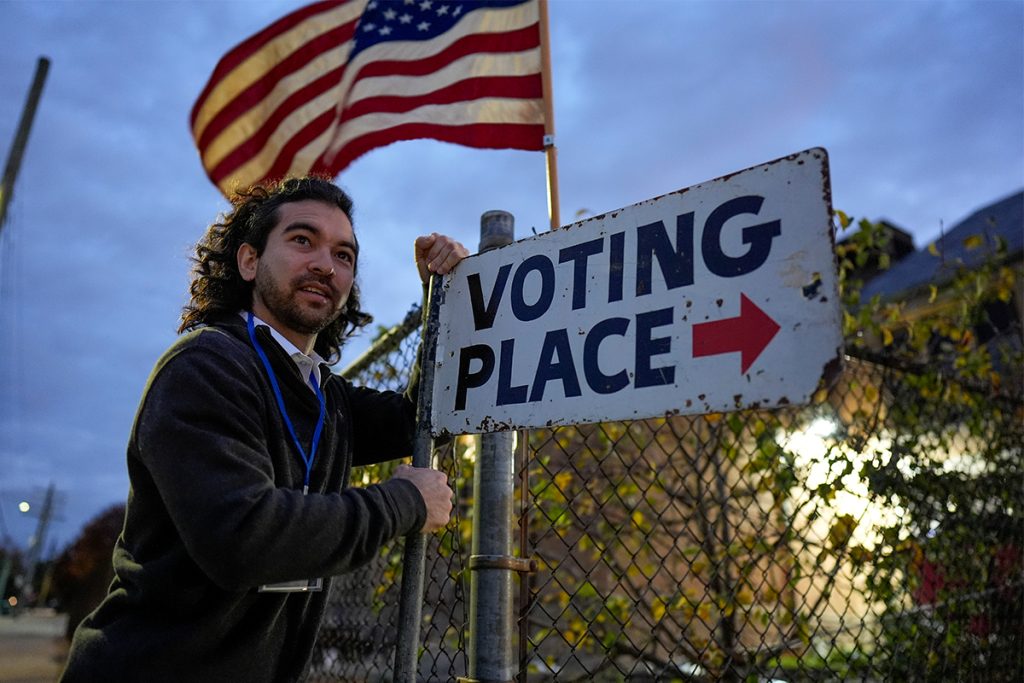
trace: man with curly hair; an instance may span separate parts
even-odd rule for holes
[[[345,339],[372,319],[361,310],[356,277],[359,248],[352,226],[352,201],[327,179],[301,178],[249,190],[232,198],[233,209],[210,227],[196,248],[191,298],[182,315],[181,336],[157,363],[143,395],[128,446],[129,493],[124,526],[114,551],[115,578],[103,603],[77,628],[62,681],[298,681],[308,666],[330,588],[330,578],[370,561],[385,542],[411,532],[439,530],[449,521],[452,493],[442,472],[400,466],[392,479],[366,488],[349,488],[350,467],[405,457],[411,453],[415,416],[415,377],[404,394],[358,388],[330,372],[326,363],[337,361]],[[415,260],[422,279],[449,272],[468,252],[460,243],[437,233],[415,239]]]

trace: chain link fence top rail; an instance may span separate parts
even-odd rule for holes
[[[520,472],[523,518],[508,522],[525,530],[522,554],[536,559],[540,570],[523,580],[519,619],[520,681],[1024,681],[1024,408],[1019,400],[995,397],[930,373],[896,369],[876,359],[848,358],[842,376],[805,408],[657,419],[532,430]],[[457,495],[454,523],[430,540],[419,674],[423,680],[452,680],[467,673],[468,574],[475,439],[463,435],[435,451],[436,466],[448,474]],[[390,681],[396,628],[401,543],[386,547],[372,565],[335,581],[326,622],[321,631],[311,681]],[[414,310],[346,373],[357,384],[402,390],[419,342],[419,311]],[[390,466],[357,471],[357,485],[388,477]]]

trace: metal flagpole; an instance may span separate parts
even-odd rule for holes
[[[560,206],[553,98],[553,80],[552,76],[548,0],[538,0],[542,77],[542,91],[545,112],[544,123],[545,132],[543,142],[546,160],[549,218],[551,231],[561,227]],[[519,572],[519,621],[519,650],[520,666],[524,665],[527,657],[528,625],[524,618],[530,603],[530,572],[528,538],[526,531],[528,506],[529,476],[529,429],[517,431],[518,440],[521,451],[519,479],[521,503],[520,514],[520,553],[524,559],[508,559],[519,564],[513,568]],[[502,649],[500,659],[484,663],[485,673],[504,673],[510,669],[502,667],[508,654]],[[525,671],[520,671],[517,678],[525,681]],[[506,508],[511,520],[511,504]]]
[[[555,143],[555,134],[550,46],[550,34],[548,20],[548,0],[539,0],[539,18],[542,67],[542,88],[545,110],[545,131],[543,143],[546,155],[548,203],[551,230],[561,227],[557,167],[557,149]]]
[[[18,173],[38,104],[50,65],[49,59],[45,57],[38,58],[34,79],[18,127],[13,144],[8,156],[2,180],[0,184],[0,232],[6,219],[7,210],[13,194],[14,183]]]

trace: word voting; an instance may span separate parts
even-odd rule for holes
[[[504,263],[488,276],[473,271],[465,278],[474,332],[492,329],[499,314],[510,315],[520,323],[551,320],[551,325],[530,328],[529,334],[543,335],[539,348],[529,359],[522,356],[520,339],[514,333],[488,343],[472,343],[459,348],[454,410],[464,410],[477,392],[487,392],[486,401],[498,406],[540,402],[551,390],[566,398],[581,397],[585,387],[600,395],[675,383],[671,327],[684,322],[687,303],[681,296],[679,305],[644,309],[643,300],[660,291],[684,290],[701,277],[736,278],[756,271],[770,257],[773,242],[783,231],[782,221],[761,215],[765,196],[750,194],[731,198],[714,207],[701,223],[693,210],[675,216],[674,226],[660,220],[613,232],[548,253],[535,253],[517,263]],[[625,314],[609,314],[582,330],[567,327],[565,309],[611,308],[626,300]],[[654,296],[651,300],[663,303],[665,299]],[[631,338],[631,348],[622,347]]]

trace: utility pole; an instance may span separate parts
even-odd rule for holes
[[[32,590],[35,580],[42,548],[44,547],[45,539],[54,511],[56,489],[52,482],[47,490],[35,533],[31,539],[26,557],[27,584],[23,587],[22,595]]]
[[[0,231],[2,231],[6,218],[7,210],[13,195],[14,184],[20,168],[21,160],[25,150],[37,107],[48,72],[50,64],[49,59],[41,56],[38,60],[34,78],[16,133],[13,144],[8,155],[2,180],[0,184]]]
[[[40,57],[37,62],[34,78],[17,128],[12,146],[9,151],[0,185],[0,234],[6,221],[7,211],[13,197],[14,187],[35,115],[49,69],[50,61],[47,57]],[[29,550],[29,589],[30,591],[42,541],[47,529],[52,512],[54,487],[51,483],[34,541]],[[11,557],[7,556],[0,570],[0,600],[4,598],[3,593],[11,568]]]

